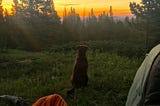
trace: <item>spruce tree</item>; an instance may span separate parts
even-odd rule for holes
[[[155,46],[154,45],[158,43],[159,43],[160,39],[160,17],[159,19],[160,15],[160,0],[142,0],[142,2],[138,4],[135,2],[130,3],[130,9],[132,13],[136,16],[137,20],[139,20],[141,24],[141,27],[143,27],[145,32],[146,32],[146,40],[147,50],[149,45]]]

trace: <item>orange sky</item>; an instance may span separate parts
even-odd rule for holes
[[[82,15],[85,7],[85,15],[88,15],[88,10],[89,12],[91,8],[95,8],[94,9],[95,14],[99,14],[103,12],[101,11],[106,11],[108,14],[109,8],[111,5],[113,9],[113,14],[114,16],[118,16],[122,15],[123,16],[127,16],[131,15],[129,8],[129,3],[134,1],[138,3],[142,0],[54,0],[55,5],[55,9],[58,10],[58,14],[61,16],[63,15],[63,11],[65,6],[69,11],[71,7],[75,8],[77,12],[81,14],[82,17]],[[65,4],[69,4],[66,6],[65,5]]]
[[[71,7],[75,8],[77,13],[79,13],[82,17],[83,13],[85,7],[85,15],[88,15],[88,11],[89,12],[91,8],[93,8],[96,15],[102,13],[102,11],[106,11],[107,12],[109,11],[109,7],[112,6],[113,10],[113,15],[116,16],[127,16],[131,15],[129,8],[129,2],[130,2],[134,1],[138,3],[142,0],[53,0],[55,5],[55,10],[59,12],[57,13],[61,16],[63,16],[63,12],[65,7],[66,7],[68,11],[69,11]],[[13,3],[12,0],[3,0],[3,6],[6,8],[11,8],[11,3]]]

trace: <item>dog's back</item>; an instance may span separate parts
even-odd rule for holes
[[[71,78],[71,81],[74,88],[78,88],[87,86],[88,80],[87,70],[88,68],[88,62],[86,56],[87,47],[85,46],[80,46],[78,49],[78,53],[74,67]]]

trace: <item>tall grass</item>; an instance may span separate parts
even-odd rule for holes
[[[67,102],[71,106],[124,106],[126,100],[127,94],[131,84],[136,71],[142,61],[142,58],[131,58],[123,56],[118,56],[117,54],[104,52],[92,51],[90,50],[87,54],[89,65],[88,73],[89,77],[89,83],[87,87],[83,89],[77,89],[73,98],[66,98],[66,90],[71,88],[70,75],[72,70],[76,55],[74,51],[62,52],[54,52],[50,53],[46,52],[36,53],[14,50],[10,50],[6,53],[1,53],[0,56],[0,95],[6,94],[19,96],[30,99],[30,106],[39,98],[47,95],[57,93],[61,95]],[[8,106],[8,103],[1,100],[0,102],[0,106]]]

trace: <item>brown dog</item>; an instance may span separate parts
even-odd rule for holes
[[[84,45],[80,45],[79,47],[78,45],[78,52],[74,67],[73,71],[72,72],[71,79],[72,85],[74,88],[78,88],[87,86],[88,78],[87,72],[88,66],[88,62],[86,56],[86,52],[88,48],[88,47]]]
[[[88,48],[88,47],[84,45],[81,45],[77,47],[78,51],[78,52],[75,63],[72,73],[71,77],[71,81],[73,88],[66,93],[69,95],[73,93],[75,88],[79,88],[87,86],[88,80],[87,70],[88,68],[88,62],[86,56],[86,52]]]

